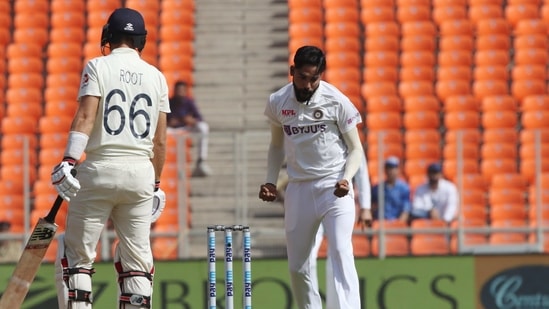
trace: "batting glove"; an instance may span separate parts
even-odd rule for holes
[[[265,183],[260,186],[259,198],[264,201],[268,201],[269,202],[274,201],[277,197],[277,192],[276,185],[275,185],[271,183]]]
[[[153,204],[151,222],[152,223],[156,222],[160,216],[166,204],[166,195],[164,191],[159,188],[159,182],[155,182],[155,190],[153,200]]]
[[[68,201],[77,194],[81,187],[79,181],[75,178],[71,172],[74,168],[76,160],[69,158],[65,158],[61,163],[54,167],[51,176],[51,181],[53,185],[58,193],[64,200]]]

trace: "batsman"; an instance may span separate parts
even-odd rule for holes
[[[151,308],[154,267],[149,235],[153,209],[161,211],[165,202],[165,195],[159,188],[161,174],[165,159],[166,131],[166,114],[170,112],[168,101],[168,88],[164,75],[153,66],[141,59],[140,54],[145,45],[147,33],[142,15],[137,11],[127,8],[119,8],[112,13],[103,29],[100,46],[103,56],[92,59],[84,67],[77,100],[79,105],[71,126],[63,160],[53,169],[51,180],[59,195],[69,202],[64,240],[60,242],[56,271],[59,307],[75,309],[92,308],[93,299],[92,280],[97,243],[108,219],[112,220],[119,241],[114,260],[119,283],[118,308]],[[72,176],[70,171],[76,167],[78,176]],[[85,152],[85,160],[75,166]]]

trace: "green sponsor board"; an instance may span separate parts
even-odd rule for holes
[[[434,308],[438,309],[455,308],[471,309],[475,303],[473,264],[473,259],[468,257],[424,257],[426,258],[357,259],[356,264],[359,273],[363,303],[361,308],[398,309]],[[157,262],[154,284],[153,307],[165,309],[199,309],[206,308],[206,300],[210,289],[207,283],[207,262],[193,261]],[[286,260],[275,260],[259,259],[253,261],[252,268],[253,290],[253,308],[270,309],[296,309],[291,296]],[[57,308],[54,274],[53,264],[44,264],[39,271],[22,308],[30,309],[47,308]],[[96,273],[93,277],[94,295],[94,308],[116,308],[116,279],[113,266],[109,263],[99,263],[95,265]],[[241,307],[242,283],[241,262],[234,260],[235,308]],[[218,308],[225,308],[223,300],[224,286],[223,280],[224,276],[222,260],[218,260],[217,269],[218,283],[217,288]],[[4,290],[15,265],[0,265],[0,291]],[[319,264],[319,277],[322,295],[324,298],[325,261],[321,260]]]

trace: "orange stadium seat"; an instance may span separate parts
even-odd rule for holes
[[[48,30],[45,28],[18,28],[13,31],[13,42],[18,43],[36,43],[41,46],[45,46],[49,39],[48,36]]]
[[[530,130],[526,129],[520,131],[520,143],[523,144],[534,143],[536,142],[537,134],[539,134],[539,138],[541,139],[541,143],[545,143],[549,142],[549,130],[545,129],[535,130]]]
[[[41,134],[39,142],[39,145],[40,149],[57,148],[64,148],[66,145],[68,137],[68,135],[65,131],[60,133],[49,133]]]
[[[414,81],[404,82],[405,81],[398,83],[398,91],[399,95],[403,98],[418,96],[429,95],[434,95],[434,88],[432,82],[424,81]]]
[[[484,143],[516,143],[518,139],[518,134],[516,128],[502,128],[498,129],[483,129],[483,139]]]
[[[533,48],[527,49],[519,49],[515,51],[514,58],[516,65],[546,65],[548,58],[547,53],[545,49]]]
[[[416,112],[425,111],[440,112],[440,103],[436,96],[432,95],[426,95],[424,96],[414,96],[405,98],[403,102],[404,111],[407,113],[410,112]]]
[[[382,0],[360,0],[359,3],[360,3],[360,7],[364,8],[369,7],[374,7],[387,6],[391,7],[395,5],[395,1],[393,0],[386,0],[388,1]]]
[[[56,28],[51,30],[49,33],[49,43],[58,43],[77,42],[75,43],[83,42],[85,38],[85,31],[81,28]],[[98,45],[100,41],[100,36],[94,39],[95,44]]]
[[[525,177],[517,172],[518,173],[499,173],[493,176],[490,183],[490,189],[515,189],[523,191],[526,189],[528,183]]]
[[[8,75],[8,89],[23,89],[27,88],[38,89],[42,89],[44,85],[43,75],[39,73],[16,73]]]
[[[361,49],[361,45],[358,37],[352,38],[354,37],[335,37],[333,38],[331,37],[326,39],[324,46],[326,53],[337,52],[343,52],[348,51],[346,52],[355,51],[357,54]]]
[[[327,81],[331,83],[346,82],[352,82],[360,84],[361,73],[359,68],[355,67],[346,67],[330,66],[326,71],[324,76]]]
[[[7,109],[6,114],[10,117],[31,117],[36,120],[41,117],[43,113],[43,109],[42,104],[29,102],[22,102],[17,104],[11,104],[7,105]]]
[[[511,70],[511,76],[513,80],[533,80],[537,79],[544,80],[547,74],[546,72],[545,65],[515,65]]]
[[[521,101],[525,98],[529,96],[542,95],[546,95],[546,87],[545,80],[515,80],[511,86],[511,92],[514,98],[515,98],[519,101]]]
[[[540,111],[549,110],[549,95],[530,95],[532,96],[527,96],[522,100],[521,105],[521,110],[524,111]]]
[[[412,35],[410,36],[406,36],[401,38],[400,43],[400,49],[404,52],[423,51],[427,51],[434,52],[436,46],[435,42],[434,37],[425,35]]]
[[[47,55],[49,58],[58,57],[82,57],[83,53],[82,52],[82,45],[78,42],[67,42],[63,43],[59,42],[60,43],[52,43],[48,44],[47,51]]]
[[[347,52],[335,52],[326,54],[326,61],[329,66],[334,67],[352,67],[359,68],[361,61],[359,53]]]
[[[549,172],[549,163],[545,160],[541,160],[540,164],[541,168],[538,169],[536,160],[532,159],[521,159],[520,161],[520,165],[519,170],[521,174],[525,176],[530,183],[534,183],[537,173],[545,173]]]
[[[389,256],[405,256],[409,254],[409,244],[407,236],[403,234],[386,234],[384,239],[385,241],[385,254]],[[398,220],[391,221],[384,221],[383,226],[385,230],[403,229],[407,227],[406,224]],[[378,234],[374,234],[372,237],[372,254],[377,257],[380,253],[380,240]],[[380,225],[379,221],[374,221],[372,225],[372,230],[377,231],[380,229]]]
[[[361,94],[366,100],[372,97],[381,96],[390,96],[397,95],[397,91],[396,84],[391,82],[375,82],[371,83],[362,84],[361,89]]]
[[[49,20],[48,15],[40,12],[34,12],[32,13],[26,13],[16,14],[13,18],[14,27],[17,29],[24,29],[45,28],[49,28]]]
[[[548,44],[547,39],[545,35],[537,34],[532,34],[528,35],[522,35],[516,36],[513,42],[513,45],[516,50],[535,49],[547,49]]]
[[[392,129],[400,129],[402,124],[401,116],[400,113],[392,112],[380,112],[376,113],[371,113],[366,116],[366,125],[369,129],[373,130]]]
[[[407,159],[404,164],[404,173],[407,177],[411,177],[416,175],[420,175],[425,176],[426,174],[427,168],[432,162],[431,160],[421,159]]]
[[[90,29],[94,29],[94,34],[98,33],[96,29],[102,29],[109,17],[112,12],[112,10],[99,10],[97,11],[88,11],[87,16],[87,26],[88,30]],[[96,35],[92,36],[88,36],[88,40],[90,40],[90,38],[96,39],[99,37]]]
[[[406,145],[405,154],[405,159],[424,159],[434,161],[439,161],[441,157],[441,151],[440,147],[438,143],[428,142],[422,143],[415,143]]]
[[[457,143],[459,138],[465,143],[470,143],[479,144],[482,139],[481,134],[477,127],[473,128],[470,128],[451,130],[446,131],[445,138],[446,143]]]
[[[416,112],[408,112],[404,114],[404,119],[403,123],[406,130],[411,129],[413,130],[418,129],[438,129],[440,125],[439,116],[438,112],[430,111],[420,111]]]
[[[382,146],[382,150],[381,155],[377,144],[369,145],[367,146],[366,155],[369,160],[377,161],[380,157],[385,158],[390,156],[403,157],[404,151],[402,144],[398,143],[399,144],[391,144],[387,143]]]
[[[365,25],[365,31],[366,37],[377,37],[381,36],[390,37],[396,37],[400,36],[400,29],[399,25],[393,20],[389,21],[369,22]]]
[[[377,97],[373,97],[368,100],[366,106],[368,113],[383,112],[398,112],[398,113],[402,111],[402,104],[400,98],[397,96],[381,96]]]
[[[460,66],[444,66],[438,67],[437,72],[437,81],[465,81],[469,82],[472,78],[472,73],[470,65],[462,65]]]
[[[491,4],[481,4],[479,5],[473,5],[469,6],[468,16],[470,20],[477,24],[480,20],[490,19],[500,19],[504,17],[503,10],[501,5]]]
[[[186,25],[172,25],[168,26],[164,26],[160,27],[159,33],[159,37],[161,41],[179,41],[194,40],[194,26]],[[316,33],[312,29],[309,33],[306,29],[300,28],[302,29],[296,29],[294,25],[290,25],[290,34],[294,35],[298,34],[307,36],[308,35],[313,35]]]
[[[182,41],[180,42],[176,41],[173,41],[169,42],[160,42],[158,47],[158,51],[161,56],[172,54],[181,54],[194,55],[194,50],[193,43],[190,41]]]
[[[479,80],[473,82],[472,90],[475,97],[481,100],[488,96],[501,95],[505,95],[509,94],[508,84],[507,81],[499,80]]]
[[[454,181],[459,173],[467,174],[476,173],[480,172],[477,161],[475,160],[464,160],[461,164],[462,168],[458,169],[459,164],[458,160],[445,160],[443,163],[443,175],[450,180]]]
[[[382,143],[402,143],[403,139],[402,134],[399,129],[395,129],[391,130],[368,130],[367,137],[367,145],[378,145],[380,138]]]
[[[472,36],[462,35],[455,36],[445,36],[440,38],[439,45],[439,51],[455,51],[459,50],[468,51],[473,51],[474,47],[474,41]]]
[[[458,143],[445,143],[443,150],[443,159],[457,160],[458,157],[468,160],[479,160],[479,149],[477,144],[471,143],[463,143],[460,149],[458,150]]]
[[[59,0],[54,0],[51,2],[51,6],[50,8],[52,13],[69,12],[84,12],[86,8],[85,1]]]
[[[427,140],[434,143],[440,143],[441,137],[438,129],[421,129],[417,130],[405,130],[404,134],[404,138],[405,144],[418,143],[423,142]]]
[[[493,176],[499,173],[513,173],[517,172],[517,164],[515,158],[507,157],[501,157],[496,159],[490,159],[484,158],[480,164],[481,165],[480,169],[481,173],[485,178],[486,181],[489,182]]]
[[[38,141],[36,136],[32,134],[6,134],[2,136],[1,144],[2,150],[17,149],[23,149],[24,147],[25,139],[28,144],[29,149],[35,149],[38,145]]]
[[[24,149],[5,149],[0,154],[0,162],[3,166],[12,165],[20,165],[24,164]],[[35,166],[37,163],[37,157],[36,152],[32,149],[28,149],[28,162],[31,166]]]
[[[401,23],[401,33],[402,37],[421,35],[430,36],[435,36],[437,33],[437,29],[435,24],[431,21],[414,21],[408,22]]]
[[[441,22],[439,26],[441,36],[467,35],[472,35],[474,27],[473,23],[468,19],[457,19],[455,20],[449,20]]]
[[[167,25],[182,24],[195,25],[195,18],[194,11],[186,9],[175,9],[173,10],[162,10],[160,14],[159,23],[161,26]],[[307,9],[307,12],[302,12],[297,15],[291,11],[289,13],[289,19],[294,18],[289,22],[318,22],[319,20],[313,16],[315,16],[315,11],[318,12],[318,10]],[[304,17],[303,19],[299,19],[300,17]]]
[[[511,45],[511,40],[508,35],[489,34],[487,35],[478,35],[475,44],[475,49],[478,51],[503,50],[506,51],[510,49]]]
[[[517,151],[516,144],[511,142],[494,143],[486,142],[481,146],[481,156],[483,160],[487,159],[492,160],[500,158],[515,159],[517,156]]]
[[[360,29],[358,23],[348,22],[329,22],[331,23],[326,23],[324,29],[324,33],[326,37],[331,37],[335,38],[340,37],[348,37],[357,38],[360,33]]]
[[[15,1],[13,6],[15,14],[26,13],[47,12],[49,9],[49,1],[47,0],[38,0],[36,1]]]
[[[325,3],[325,8],[324,19],[326,23],[341,22],[348,22],[357,23],[360,19],[360,13],[356,6],[350,6],[352,7],[346,6],[334,7],[330,8],[326,7],[326,0]]]
[[[192,55],[187,55],[183,54],[179,55],[173,54],[175,55],[161,55],[159,63],[159,68],[162,70],[179,70],[183,71],[188,70],[192,70],[194,67],[194,63]]]
[[[444,115],[444,123],[447,129],[451,130],[470,129],[475,129],[479,127],[480,123],[480,118],[478,112],[466,111],[460,111],[458,112],[449,112]]]
[[[399,60],[398,53],[393,51],[381,51],[377,52],[367,52],[364,57],[364,63],[365,67],[389,67],[393,66],[395,67],[399,64]]]
[[[492,96],[486,97],[481,100],[481,108],[483,112],[507,111],[513,112],[517,112],[518,106],[516,100],[512,96],[506,95],[501,96]]]
[[[395,21],[396,14],[394,8],[390,6],[381,6],[377,7],[366,7],[360,10],[360,19],[362,23],[367,26],[371,23],[386,22],[391,22]]]
[[[400,56],[400,63],[402,67],[423,66],[434,66],[436,62],[436,56],[431,52],[417,51],[412,52],[402,52]]]
[[[430,6],[418,4],[419,5],[412,4],[407,5],[398,5],[396,8],[396,18],[400,23],[420,21],[431,21],[431,10]]]
[[[21,73],[42,73],[44,65],[40,58],[26,58],[20,57],[22,58],[17,58],[9,59],[7,68],[9,74]]]
[[[522,118],[521,120],[523,128],[528,129],[538,129],[549,128],[549,122],[548,124],[549,116],[549,111],[541,110],[534,110],[530,111],[524,111],[522,114]]]
[[[64,87],[63,86],[67,87],[71,87],[78,88],[80,85],[81,74],[76,72],[64,72],[56,74],[48,74],[46,78],[46,88]],[[73,99],[76,100],[76,98]]]
[[[473,74],[475,80],[508,80],[509,75],[508,70],[506,66],[498,65],[479,65],[475,66]]]
[[[444,102],[448,97],[456,96],[467,95],[471,93],[471,88],[469,80],[441,80],[436,82],[435,87],[435,91],[440,100]]]
[[[492,232],[489,236],[489,243],[494,245],[499,244],[513,244],[522,243],[526,241],[527,234],[524,232]],[[494,228],[520,228],[527,227],[524,220],[498,220],[492,222],[491,226]]]
[[[485,205],[483,204],[464,204],[461,209],[461,213],[464,219],[467,220],[481,220],[485,222],[486,222],[488,216],[488,212]]]
[[[80,27],[84,27],[86,24],[86,19],[82,11],[80,12],[52,12],[51,17],[51,28],[68,27],[73,27],[75,28]]]
[[[475,233],[467,231],[468,229],[475,228],[481,228],[486,226],[486,221],[481,219],[473,218],[465,218],[461,224],[465,231],[463,241],[466,246],[482,244],[487,244],[487,236],[483,234],[479,233]],[[458,235],[451,235],[451,253],[458,253]],[[460,226],[459,222],[455,221],[451,225],[452,228],[457,228]]]
[[[484,190],[486,189],[487,185],[483,176],[479,173],[474,173],[476,174],[465,174],[463,175],[463,179],[462,190],[469,190],[473,189],[480,190],[484,195]],[[485,201],[483,198],[481,202],[484,206]]]
[[[541,156],[541,158],[546,158],[549,153],[549,143],[543,143],[538,145],[540,146],[536,146],[539,144],[531,143],[526,143],[521,145],[519,153],[521,159],[528,159],[535,160],[537,151],[539,151]]]
[[[395,83],[398,79],[398,72],[396,67],[390,67],[364,67],[363,72],[363,78],[366,83],[373,82],[391,82]],[[329,75],[329,70],[325,73]]]
[[[78,89],[66,87],[56,87],[52,88],[46,88],[45,91],[44,95],[46,102],[55,101],[63,101],[74,100],[77,98],[78,94]]]
[[[474,96],[468,95],[458,95],[454,96],[446,97],[446,100],[443,100],[443,107],[446,112],[452,112],[467,111],[478,112],[479,107],[478,104],[478,100],[473,97]]]
[[[42,57],[42,48],[39,44],[33,43],[12,43],[7,46],[6,56],[10,59],[21,57],[25,57],[38,58]]]
[[[77,73],[82,71],[82,61],[79,56],[75,57],[64,57],[60,56],[58,57],[53,57],[48,59],[46,65],[46,72],[49,74],[59,74],[69,72],[73,72]]]
[[[527,4],[517,4],[511,5],[512,4],[505,6],[504,13],[505,17],[513,27],[516,27],[521,20],[532,19],[537,19],[540,17],[539,10],[537,5]]]
[[[38,126],[40,133],[61,133],[66,132],[68,133],[72,122],[72,118],[68,116],[44,116],[39,119]]]
[[[440,25],[443,21],[454,20],[466,19],[468,18],[467,9],[465,5],[445,5],[443,6],[439,6],[433,7],[432,17],[435,22]]]
[[[25,116],[11,117],[5,116],[7,117],[3,117],[1,124],[1,134],[34,134],[37,132],[37,128],[36,121],[31,117]]]
[[[321,7],[322,5],[322,1],[320,0],[289,0],[288,3],[288,7],[291,9],[303,8],[308,7]]]
[[[23,186],[24,174],[24,167],[18,164],[14,165],[7,165],[3,166],[0,170],[0,179],[10,179],[17,183],[16,186]],[[32,168],[28,169],[29,175],[29,185],[35,182],[36,178],[36,169]],[[48,180],[51,175],[51,167],[48,167],[49,171]]]
[[[399,47],[399,40],[397,36],[373,36],[365,41],[365,47],[368,52],[394,52],[398,51]],[[329,38],[332,40],[339,39],[334,37],[335,38]],[[357,37],[352,39],[359,39]],[[341,37],[344,38],[346,37]]]
[[[412,67],[404,67],[399,70],[399,77],[400,81],[404,82],[419,81],[427,81],[432,82],[435,78],[434,69],[429,66],[416,66]]]
[[[41,165],[45,165],[54,166],[58,163],[60,158],[63,158],[64,154],[64,149],[62,148],[45,148],[47,149],[42,149],[39,151],[38,162]]]
[[[518,121],[516,112],[508,111],[493,111],[489,112],[484,112],[482,115],[482,126],[486,129],[512,128],[516,126]]]
[[[473,204],[486,205],[486,195],[485,188],[481,187],[472,187],[461,190],[463,191],[460,194],[460,198],[463,204]],[[485,179],[480,174],[476,174],[464,174],[464,184],[468,175],[476,175],[481,177],[483,183],[485,183]]]
[[[450,249],[449,246],[449,241],[445,235],[427,234],[420,234],[422,235],[415,234],[412,238],[410,247],[412,255],[447,255]]]
[[[502,18],[497,18],[493,19],[484,19],[477,22],[476,27],[476,33],[478,36],[491,35],[502,35],[507,36],[510,34],[512,27],[510,23],[506,19]]]
[[[504,50],[487,50],[485,51],[479,51],[475,53],[474,58],[474,63],[478,66],[505,66],[509,63],[510,59],[509,52]]]

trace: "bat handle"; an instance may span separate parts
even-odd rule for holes
[[[52,207],[44,219],[48,222],[53,223],[54,223],[55,219],[55,218],[64,199],[59,195],[58,195]],[[74,177],[77,173],[76,169],[72,169],[70,174]]]

